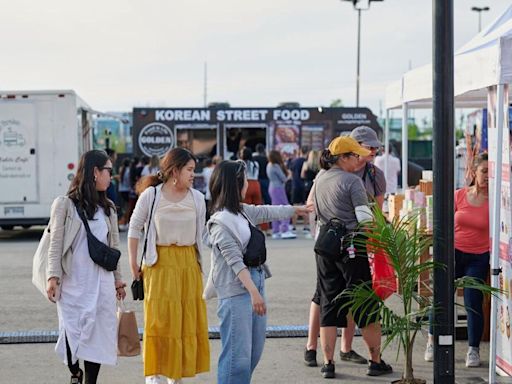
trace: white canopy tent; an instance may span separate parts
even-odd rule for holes
[[[484,108],[487,104],[487,87],[500,84],[508,84],[512,82],[512,5],[502,15],[456,52],[454,59],[454,80],[455,103],[457,108]],[[432,65],[429,64],[406,72],[399,81],[390,84],[386,90],[385,104],[388,116],[391,109],[403,109],[402,172],[403,186],[407,186],[407,118],[409,109],[432,109]],[[389,126],[385,128],[386,150],[388,149]]]
[[[512,83],[512,4],[504,13],[455,53],[454,58],[454,88],[455,104],[457,108],[483,108],[487,106],[488,94],[488,87],[497,86],[497,117],[496,122],[497,138],[502,138],[505,123],[504,114],[508,109],[508,105],[504,105],[504,100],[512,100],[503,93],[507,90],[512,92],[512,87],[505,86]],[[395,109],[402,109],[403,118],[402,131],[402,187],[407,188],[407,169],[408,159],[407,146],[408,136],[407,125],[409,109],[432,109],[433,80],[432,75],[432,65],[430,64],[410,71],[404,74],[400,80],[389,85],[386,91],[386,99],[385,103],[387,114],[385,134],[385,140],[386,152],[389,148],[389,111]],[[493,192],[493,219],[491,231],[493,239],[499,239],[500,233],[500,200],[502,168],[502,151],[498,149],[497,154],[495,172],[495,187]],[[491,316],[491,337],[489,382],[495,382],[496,323],[497,303],[493,297]],[[499,269],[499,241],[493,241],[491,257],[491,269]],[[492,276],[492,283],[493,287],[498,287],[498,276]],[[385,169],[387,177],[387,163]]]

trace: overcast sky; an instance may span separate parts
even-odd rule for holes
[[[337,0],[109,0],[80,2],[72,0],[0,0],[0,90],[73,89],[96,110],[127,111],[136,106],[203,107],[203,63],[208,62],[208,101],[228,101],[233,106],[274,106],[281,101],[298,101],[303,106],[329,105],[333,99],[341,98],[345,106],[355,105],[355,87],[357,14],[349,2]],[[361,105],[369,106],[377,116],[387,83],[398,79],[410,66],[415,67],[431,62],[432,48],[432,0],[386,0],[372,4],[362,17],[361,89]],[[469,9],[473,6],[490,6],[491,10],[482,14],[483,27],[495,19],[511,4],[511,0],[455,0],[455,50],[478,33],[478,15]]]

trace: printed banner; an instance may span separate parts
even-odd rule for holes
[[[497,310],[496,339],[496,350],[497,372],[503,375],[512,376],[512,348],[510,324],[512,305],[512,225],[512,213],[510,204],[511,198],[511,147],[510,132],[508,118],[508,108],[504,108],[504,127],[502,140],[498,140],[496,122],[497,111],[496,98],[496,88],[492,87],[489,91],[487,115],[488,127],[489,163],[489,207],[493,206],[493,191],[495,187],[494,171],[496,166],[497,150],[502,151],[502,178],[500,208],[500,231],[499,264],[502,269],[499,279],[499,288],[503,290],[497,301],[497,307],[492,310]],[[505,86],[505,96],[504,105],[508,106],[508,86]],[[491,224],[493,219],[491,207]]]

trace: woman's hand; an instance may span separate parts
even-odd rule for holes
[[[266,314],[266,305],[264,300],[260,293],[257,291],[253,292],[255,293],[251,293],[251,297],[252,305],[254,312],[258,315],[262,316]]]
[[[135,280],[139,280],[142,274],[143,273],[139,270],[139,266],[136,262],[134,265],[133,263],[130,265],[131,269],[131,273],[134,281]]]
[[[126,287],[126,283],[120,280],[116,280],[115,283],[116,292],[116,296],[118,300],[124,300],[125,296],[126,298],[126,293],[124,288]]]
[[[52,277],[48,280],[47,285],[47,293],[48,299],[55,304],[58,298],[58,291],[60,283],[58,278],[56,277]]]
[[[299,206],[294,206],[295,214],[300,215],[302,216],[314,211],[314,204],[312,203],[308,203],[310,204]]]

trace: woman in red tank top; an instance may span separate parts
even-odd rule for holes
[[[455,191],[455,226],[454,230],[455,250],[455,278],[469,276],[485,281],[489,270],[489,252],[490,248],[489,233],[488,175],[488,161],[487,152],[478,156],[474,163],[475,177],[472,186]],[[480,367],[479,346],[483,331],[484,320],[482,306],[483,296],[480,290],[465,288],[464,293],[464,302],[467,312],[469,348],[466,357],[466,367]],[[433,362],[433,331],[431,326],[427,347],[425,353],[425,360]]]

